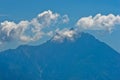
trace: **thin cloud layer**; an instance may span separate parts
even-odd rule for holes
[[[80,18],[76,24],[77,27],[82,30],[104,30],[111,31],[113,29],[115,29],[113,28],[117,25],[120,25],[120,16],[118,15],[108,14],[110,15],[105,15],[97,14],[97,15],[93,17],[93,16],[84,17]]]
[[[61,16],[60,14],[56,13],[54,13],[50,10],[46,11],[45,11],[39,14],[38,15],[37,17],[32,19],[31,21],[25,20],[18,22],[20,23],[16,23],[13,21],[5,21],[0,23],[0,49],[2,45],[3,46],[9,46],[6,44],[10,43],[14,43],[18,46],[24,44],[26,44],[30,42],[36,41],[41,39],[45,36],[53,36],[53,34],[52,34],[56,29],[56,25],[60,23],[58,22],[62,22],[61,24],[67,23],[69,20],[68,16],[66,15]]]

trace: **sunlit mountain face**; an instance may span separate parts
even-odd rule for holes
[[[69,40],[66,38],[61,42],[57,42],[51,39],[45,43],[41,45],[37,46],[26,46],[28,45],[21,46],[16,49],[10,50],[5,51],[0,53],[0,80],[119,80],[120,78],[120,54],[118,53],[107,45],[105,43],[101,42],[91,35],[86,33],[81,33],[80,32],[79,37],[77,37],[73,40]]]

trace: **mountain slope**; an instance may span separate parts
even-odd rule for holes
[[[39,46],[21,46],[16,49],[12,50],[8,50],[0,53],[0,80],[119,80],[120,78],[119,73],[120,75],[120,54],[115,51],[104,43],[101,42],[96,39],[91,35],[86,33],[81,33],[81,36],[74,41],[72,41],[72,42],[66,39],[65,38],[63,43],[61,43],[55,42],[51,40],[50,40],[44,44],[43,44]]]

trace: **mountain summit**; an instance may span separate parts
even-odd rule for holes
[[[82,33],[81,32],[80,37],[75,38],[75,40],[71,41],[66,39],[61,43],[50,40],[43,44],[38,46],[21,46],[16,49],[12,50],[8,50],[0,53],[0,80],[119,80],[120,78],[120,54],[118,53],[107,45],[105,43],[101,42],[95,38],[91,35],[86,33]]]

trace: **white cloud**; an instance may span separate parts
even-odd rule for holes
[[[76,24],[77,27],[74,28],[74,30],[70,30],[66,28],[61,30],[57,29],[59,30],[56,30],[56,31],[58,34],[54,36],[53,40],[56,41],[58,41],[63,42],[64,38],[66,38],[70,40],[74,40],[75,37],[73,37],[77,34],[79,34],[79,32],[86,30],[103,30],[112,31],[115,27],[116,25],[120,25],[120,16],[118,15],[116,15],[116,16],[112,14],[106,15],[97,14],[97,15],[93,17],[94,16],[83,17],[78,20]]]
[[[39,23],[40,23],[41,27],[48,27],[52,24],[55,23],[60,15],[57,13],[53,13],[53,12],[49,10],[47,11],[42,12],[44,13],[39,14],[37,18],[36,18]]]
[[[5,36],[10,36],[11,31],[16,28],[17,28],[17,26],[14,22],[4,21],[6,22],[2,22],[1,25],[1,32],[3,32],[7,35]]]
[[[97,15],[93,17],[94,16],[84,17],[80,18],[76,24],[80,29],[85,30],[105,30],[112,31],[110,30],[114,29],[115,24],[116,25],[120,25],[120,16],[118,15],[116,15],[116,16],[112,14],[106,15],[97,14]]]
[[[68,29],[69,28],[65,28],[61,30],[57,29],[56,32],[57,33],[53,38],[52,40],[55,41],[63,42],[65,38],[69,40],[74,40],[74,36],[78,33],[74,30]]]
[[[97,14],[97,15],[93,17],[93,16],[84,17],[80,18],[76,24],[77,27],[73,28],[75,29],[71,29],[63,27],[59,27],[58,25],[64,24],[69,22],[69,18],[68,15],[65,15],[61,16],[61,15],[57,13],[53,13],[52,11],[48,10],[49,11],[45,11],[39,14],[38,15],[38,16],[29,21],[27,20],[23,20],[17,23],[16,23],[13,21],[5,21],[0,23],[0,50],[8,49],[14,47],[9,46],[10,43],[10,46],[13,42],[15,46],[14,48],[20,45],[25,44],[29,44],[29,43],[41,40],[45,40],[43,41],[44,43],[46,39],[47,41],[49,37],[50,38],[53,37],[53,39],[51,40],[56,41],[63,42],[64,40],[65,39],[70,40],[74,40],[74,39],[76,36],[75,35],[79,34],[80,31],[89,30],[106,30],[110,31],[115,28],[113,27],[116,25],[120,25],[120,16],[118,15],[116,15],[116,16],[112,14],[106,15]],[[56,35],[54,34],[57,33]],[[47,39],[45,38],[47,37]]]
[[[5,21],[0,23],[0,49],[1,47],[1,43],[2,45],[2,46],[7,43],[11,43],[14,42],[12,43],[16,42],[16,46],[17,44],[18,46],[25,43],[26,44],[30,42],[36,41],[41,39],[45,36],[51,36],[49,37],[53,36],[54,31],[55,33],[56,28],[54,28],[54,26],[57,27],[55,26],[58,22],[59,24],[59,21],[64,21],[65,24],[68,20],[69,19],[67,15],[65,15],[61,16],[60,14],[56,13],[54,13],[50,10],[46,11],[45,11],[39,14],[38,15],[38,16],[34,18],[30,21],[26,20],[21,21],[17,23],[16,23],[13,21]]]

